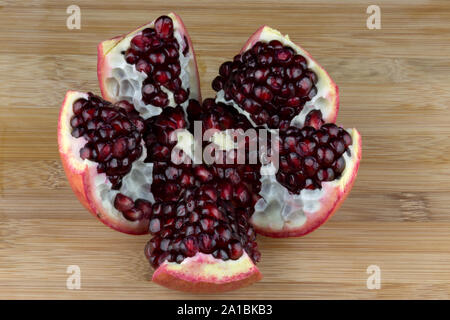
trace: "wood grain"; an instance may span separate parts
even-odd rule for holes
[[[293,299],[314,298],[389,299],[428,298],[448,299],[450,292],[450,178],[449,102],[450,98],[450,3],[446,1],[378,1],[382,14],[382,30],[366,29],[366,9],[372,1],[245,1],[126,1],[76,1],[82,12],[82,30],[67,30],[66,25],[66,9],[73,1],[25,1],[0,1],[0,298],[63,299],[129,299],[260,298]],[[363,137],[363,158],[358,178],[351,194],[334,218],[319,230],[301,239],[259,239],[263,257],[260,266],[265,279],[251,287],[221,295],[189,295],[167,290],[149,282],[151,271],[143,255],[146,236],[134,237],[121,234],[104,227],[83,209],[68,186],[57,153],[56,128],[59,106],[67,89],[99,92],[96,76],[96,46],[98,42],[133,29],[143,23],[172,10],[181,15],[192,37],[197,54],[204,98],[214,94],[209,84],[223,61],[236,53],[251,33],[263,23],[275,27],[309,50],[328,71],[340,87],[341,105],[338,122],[347,127],[358,127]],[[66,290],[66,267],[79,264],[82,274],[82,290]],[[366,268],[373,263],[381,268],[381,290],[366,289]]]

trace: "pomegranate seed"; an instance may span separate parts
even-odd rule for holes
[[[164,39],[168,39],[173,37],[173,23],[171,18],[167,16],[160,16],[155,22],[154,26],[156,33],[160,38]]]
[[[228,245],[228,247],[229,255],[230,259],[235,260],[239,259],[242,256],[243,252],[242,244],[238,241],[236,240],[232,242]]]
[[[143,212],[137,208],[131,208],[133,209],[123,212],[124,217],[128,220],[132,221],[136,221],[141,220],[143,216]]]
[[[346,166],[345,159],[342,157],[340,157],[333,163],[332,168],[337,175],[341,174],[344,170]]]
[[[211,172],[207,170],[204,166],[197,166],[195,169],[195,174],[200,181],[203,182],[207,182],[213,179],[213,176]]]
[[[149,54],[148,58],[151,63],[155,65],[161,65],[165,64],[166,60],[166,55],[162,52],[153,52]]]
[[[118,193],[115,198],[114,205],[115,208],[119,211],[124,212],[130,210],[134,207],[134,203],[131,198],[128,197],[120,193]]]

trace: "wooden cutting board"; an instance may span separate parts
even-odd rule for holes
[[[6,1],[0,3],[0,298],[112,299],[273,298],[279,299],[336,298],[449,298],[450,288],[450,165],[450,112],[450,1],[376,1],[381,10],[381,30],[369,30],[366,25],[368,7],[373,1],[273,1],[153,1]],[[58,110],[67,89],[99,92],[96,74],[96,46],[98,42],[123,33],[172,10],[181,15],[193,40],[198,59],[204,98],[213,95],[210,83],[222,62],[236,54],[246,39],[263,23],[278,29],[306,48],[327,69],[340,88],[341,108],[337,122],[346,127],[357,127],[363,136],[363,158],[356,183],[349,197],[335,216],[324,227],[301,239],[274,239],[258,237],[263,259],[259,265],[265,279],[251,287],[222,295],[191,295],[168,290],[150,282],[151,271],[142,251],[148,236],[129,236],[110,230],[85,211],[69,188],[58,157],[56,130]],[[68,30],[66,7],[76,3],[81,9],[81,30]],[[81,290],[66,289],[67,269],[72,264],[81,268]],[[367,289],[367,267],[377,265],[381,273],[381,289]]]

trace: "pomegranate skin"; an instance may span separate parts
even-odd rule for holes
[[[153,273],[152,281],[170,289],[193,293],[216,293],[225,292],[242,288],[250,285],[262,279],[262,276],[259,270],[245,253],[238,261],[224,261],[216,259],[209,255],[198,253],[193,257],[187,259],[180,264],[165,262]]]

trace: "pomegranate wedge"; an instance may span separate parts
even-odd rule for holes
[[[198,71],[193,46],[186,29],[180,17],[173,12],[166,16],[162,16],[152,22],[145,25],[126,35],[101,42],[98,46],[98,78],[102,95],[106,100],[114,102],[122,100],[127,100],[133,103],[144,118],[159,114],[163,107],[181,105],[186,108],[189,99],[201,100]]]
[[[152,177],[151,172],[152,165],[143,162],[146,155],[141,142],[141,133],[144,123],[132,106],[125,101],[113,105],[90,93],[85,93],[70,91],[66,94],[60,113],[58,125],[58,142],[60,155],[69,183],[80,201],[90,212],[105,224],[119,231],[132,234],[142,234],[148,232],[148,221],[149,211],[144,209],[154,200],[152,194],[145,190],[145,185],[151,184]],[[139,200],[143,206],[141,210],[135,210],[134,203],[121,206],[120,201],[115,200],[116,196],[122,192]],[[123,213],[115,208],[115,202],[117,207],[126,209]]]
[[[339,106],[338,88],[325,70],[302,48],[291,41],[288,36],[284,36],[278,31],[267,26],[263,26],[252,35],[239,53],[231,60],[220,65],[219,74],[212,83],[212,87],[217,92],[217,101],[231,103],[255,125],[263,125],[270,128],[283,130],[291,125],[302,127],[305,123],[307,116],[315,110],[325,122],[335,122]]]

